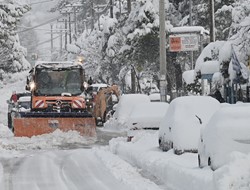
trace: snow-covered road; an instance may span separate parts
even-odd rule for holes
[[[0,98],[2,102],[0,105],[0,116],[1,120],[0,125],[0,189],[7,190],[21,190],[25,189],[38,190],[68,190],[85,189],[90,190],[103,189],[115,189],[126,190],[130,189],[143,190],[156,190],[160,189],[155,183],[141,176],[140,171],[109,151],[105,151],[101,148],[106,146],[111,138],[119,136],[123,136],[123,133],[109,132],[97,129],[97,138],[88,138],[80,136],[77,132],[73,131],[66,133],[57,130],[51,134],[47,134],[30,138],[23,137],[23,138],[14,137],[12,133],[7,127],[7,105],[6,100],[10,98],[12,91],[24,92],[25,84],[25,77],[27,73],[16,74],[16,75],[8,80],[4,86],[0,90]]]
[[[88,138],[80,136],[77,132],[73,131],[66,133],[57,130],[51,134],[47,134],[30,138],[21,138],[13,137],[13,135],[7,127],[7,106],[6,101],[11,94],[12,90],[23,91],[25,80],[24,74],[20,74],[11,79],[7,85],[0,89],[0,98],[3,102],[0,105],[0,117],[2,122],[0,122],[0,189],[9,190],[29,189],[33,190],[82,189],[95,189],[158,190],[160,189],[169,190],[249,190],[250,169],[250,154],[246,155],[238,153],[232,155],[230,164],[223,167],[213,172],[209,167],[201,169],[198,166],[197,154],[191,153],[186,153],[180,156],[175,155],[172,150],[163,153],[159,148],[158,141],[158,132],[151,134],[144,132],[135,136],[131,142],[127,142],[123,132],[119,131],[109,131],[98,128],[97,133],[97,138]]]
[[[13,158],[1,160],[3,167],[4,179],[5,183],[3,185],[5,190],[21,190],[25,189],[40,190],[67,190],[86,189],[90,190],[103,189],[118,189],[125,190],[130,188],[113,177],[111,173],[107,170],[93,152],[89,149],[81,149],[79,150],[65,150],[43,151],[37,151],[26,154],[24,157],[18,158]]]

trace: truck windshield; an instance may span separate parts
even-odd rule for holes
[[[81,88],[81,82],[82,84],[81,75],[81,70],[79,69],[64,69],[56,70],[44,69],[45,68],[35,71],[37,72],[35,80],[36,82],[36,88],[35,93],[38,95],[60,96],[63,93],[69,93],[72,95],[78,95],[82,93]]]

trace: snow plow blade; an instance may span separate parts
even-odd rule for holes
[[[17,137],[30,137],[54,132],[57,128],[64,132],[70,131],[72,130],[77,131],[83,136],[93,137],[96,136],[96,126],[95,119],[92,117],[66,117],[68,116],[62,117],[44,117],[40,116],[42,117],[25,117],[15,118],[14,121],[14,136]]]

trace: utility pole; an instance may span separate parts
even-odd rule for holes
[[[77,35],[77,19],[76,12],[76,8],[74,5],[73,9],[74,15],[74,25],[75,35]]]
[[[65,19],[65,50],[67,50],[67,34],[68,36],[67,32],[68,34],[67,29],[67,19]]]
[[[189,24],[191,27],[193,23],[192,16],[192,0],[189,0]],[[191,69],[193,70],[194,66],[194,62],[193,64],[194,61],[193,58],[194,56],[193,51],[190,51],[190,55]]]
[[[127,0],[127,5],[128,13],[132,12],[131,11],[131,0]]]
[[[62,55],[62,44],[63,38],[62,31],[62,27],[60,25],[60,58]]]
[[[69,44],[73,43],[72,42],[71,28],[71,17],[70,13],[68,13],[68,17],[69,29]]]
[[[114,18],[113,11],[113,2],[114,1],[110,0],[110,18]]]
[[[189,0],[189,25],[192,26],[192,21],[193,23],[192,16],[192,0]]]
[[[92,16],[91,21],[91,31],[95,30],[94,29],[94,22],[95,18],[94,9],[94,5],[93,0],[91,0],[91,18]]]
[[[167,72],[166,63],[166,40],[165,21],[165,0],[159,0],[159,10],[160,28],[160,78],[160,93],[162,103],[167,101],[166,94],[167,96],[167,85],[166,76]]]
[[[121,0],[119,0],[119,10],[121,16]]]
[[[51,24],[51,61],[53,58],[53,24]]]
[[[214,42],[215,40],[215,26],[214,11],[214,0],[209,0],[210,9],[209,13],[210,11],[210,42]]]

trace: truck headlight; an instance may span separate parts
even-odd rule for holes
[[[30,82],[29,86],[30,84],[30,89],[33,90],[34,90],[36,86],[35,82]]]

